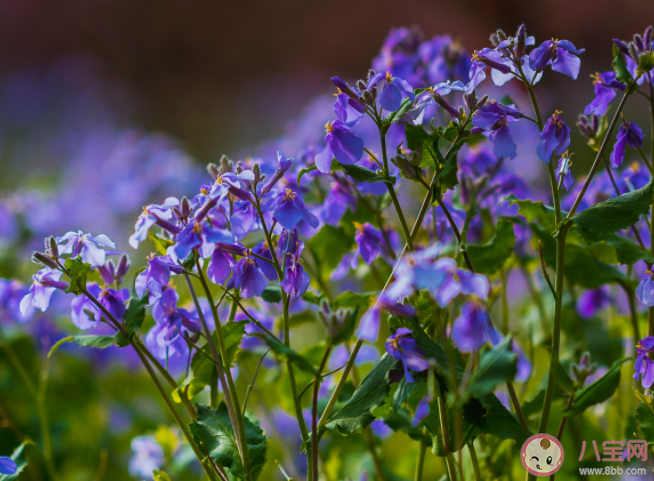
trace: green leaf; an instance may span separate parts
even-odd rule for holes
[[[476,272],[484,274],[492,275],[501,268],[512,254],[516,238],[514,234],[513,223],[508,220],[500,218],[498,221],[497,228],[495,235],[488,243],[480,245],[467,245],[466,248]]]
[[[34,446],[34,443],[31,441],[25,441],[19,446],[15,449],[10,458],[15,462],[17,468],[15,473],[6,475],[0,474],[0,481],[15,481],[19,479],[22,473],[27,466],[28,462],[26,456],[25,450],[28,445]]]
[[[600,261],[595,258],[588,248],[582,246],[566,244],[566,260],[565,258],[566,268],[565,275],[572,283],[591,289],[597,288],[604,284],[619,282],[628,284],[632,282],[624,273],[614,266]]]
[[[170,477],[165,471],[161,470],[155,469],[152,474],[153,474],[153,481],[172,481]]]
[[[349,253],[354,244],[354,235],[348,236],[345,230],[341,227],[336,227],[329,225],[324,225],[317,234],[312,237],[307,243],[307,248],[312,254],[317,263],[318,269],[323,275],[327,275],[333,271],[340,262],[344,254]]]
[[[520,424],[515,414],[509,411],[492,392],[481,398],[481,402],[486,409],[487,412],[482,424],[482,428],[483,432],[499,437],[501,439],[511,439],[515,440],[517,445],[521,446],[531,434],[526,432]]]
[[[316,305],[320,305],[321,299],[324,297],[321,295],[319,295],[311,291],[307,291],[302,295],[302,299],[309,303]]]
[[[630,360],[632,358],[626,358],[614,362],[611,368],[601,377],[592,383],[577,392],[572,404],[569,409],[563,412],[568,416],[573,416],[581,413],[591,406],[605,401],[611,397],[618,386],[620,382],[620,369],[622,364]]]
[[[640,76],[648,72],[654,68],[654,54],[650,51],[646,51],[648,52],[643,53],[639,56],[637,70],[637,75]]]
[[[446,416],[448,427],[448,433],[449,443],[452,452],[457,452],[468,443],[473,441],[481,434],[484,417],[486,416],[486,411],[484,407],[477,398],[472,398],[467,401],[462,410],[463,423],[460,422],[457,412],[448,404],[446,411]],[[433,445],[432,450],[435,455],[441,457],[445,456],[445,451],[442,434],[439,429],[438,434],[433,436]],[[456,435],[459,430],[460,436]]]
[[[73,293],[77,295],[83,294],[86,289],[86,282],[87,276],[92,270],[91,265],[87,263],[83,263],[79,255],[75,258],[69,258],[65,261],[64,266],[69,271],[70,281],[69,286],[65,293]]]
[[[517,371],[517,355],[511,351],[512,341],[512,337],[510,334],[499,344],[488,350],[483,353],[478,367],[473,372],[469,379],[466,389],[465,396],[482,398],[481,397],[493,391],[495,386],[508,380],[513,379]]]
[[[279,303],[282,299],[281,286],[272,284],[267,286],[262,293],[261,297],[265,302],[272,303]]]
[[[351,434],[358,433],[376,418],[371,412],[384,403],[384,399],[390,389],[390,371],[397,367],[397,361],[386,352],[359,385],[350,399],[339,409],[330,416],[325,425],[327,429],[332,430],[336,429],[340,434]]]
[[[308,168],[304,168],[299,171],[296,182],[298,187],[300,186],[300,182],[302,178],[304,175],[313,171],[317,170],[317,167],[318,166],[314,165]]]
[[[389,113],[384,119],[384,123],[389,125],[401,119],[404,114],[412,107],[413,103],[410,98],[406,97],[402,101],[400,108],[397,111]]]
[[[274,339],[268,336],[262,336],[268,344],[271,349],[278,355],[284,357],[288,361],[292,362],[298,368],[315,376],[319,374],[318,369],[296,351]]]
[[[204,445],[210,456],[217,464],[226,468],[235,476],[244,478],[246,473],[241,463],[238,446],[225,402],[221,402],[216,410],[203,405],[197,405],[198,419],[189,424],[190,431],[196,442]],[[260,427],[245,416],[244,420],[245,434],[248,451],[248,460],[253,479],[257,477],[266,461],[267,443],[266,438]]]
[[[631,226],[637,222],[641,215],[647,214],[652,203],[654,183],[652,178],[646,186],[628,193],[602,201],[578,213],[569,219],[584,231],[585,236],[590,237],[596,234],[612,233]]]
[[[85,347],[90,347],[104,349],[113,345],[117,345],[120,347],[124,347],[124,337],[118,333],[117,335],[111,336],[89,335],[78,335],[65,337],[54,344],[48,354],[49,358],[58,350],[61,345],[68,342],[72,342]]]
[[[654,442],[654,413],[651,406],[641,401],[636,407],[636,413],[635,417],[639,424],[640,438],[645,440],[650,443]]]
[[[239,350],[241,342],[245,334],[245,329],[249,321],[244,320],[242,321],[231,321],[224,324],[221,328],[227,356],[227,360],[223,360],[223,366],[232,366]],[[212,336],[217,346],[218,344],[218,340],[215,332]]]
[[[155,249],[160,255],[165,256],[167,252],[168,247],[174,245],[174,241],[170,239],[163,237],[152,232],[148,232],[149,239],[153,242]]]
[[[621,264],[625,264],[632,265],[642,260],[648,263],[654,263],[654,257],[644,250],[637,244],[633,241],[619,234],[612,234],[594,235],[588,238],[584,237],[585,231],[579,230],[580,234],[590,243],[605,242],[615,250],[617,261]]]
[[[574,381],[569,377],[568,373],[560,363],[561,362],[556,362],[554,366],[554,377],[557,384],[561,388],[569,393],[573,393],[576,389],[576,385]]]
[[[452,148],[450,153],[447,158],[443,160],[440,156],[440,152],[436,151],[442,162],[440,166],[441,169],[436,178],[434,185],[439,185],[442,193],[453,188],[458,184],[458,179],[457,174],[458,164],[457,160],[458,152],[462,145],[467,141],[464,139],[460,139]]]
[[[387,178],[380,175],[376,172],[372,170],[357,164],[348,165],[340,164],[343,171],[357,182],[361,182],[376,183],[383,182],[393,185],[395,182],[395,177],[391,177]]]
[[[345,291],[338,295],[334,300],[332,304],[334,308],[356,308],[360,307],[367,309],[375,299],[375,292],[356,293],[351,291]]]
[[[622,55],[618,49],[616,45],[613,45],[613,56],[614,58],[612,64],[614,70],[616,74],[616,79],[621,82],[628,86],[630,85],[633,80],[633,78],[629,72],[624,62]]]
[[[129,303],[126,310],[125,317],[124,316],[127,331],[130,335],[139,330],[142,325],[145,318],[145,307],[148,303],[148,295],[145,295],[142,299],[134,298],[130,299]]]
[[[419,145],[422,145],[422,155],[420,167],[424,168],[428,167],[435,170],[436,166],[444,162],[438,150],[438,145],[439,137],[438,133],[427,133],[421,125],[407,125],[405,127],[405,132],[407,148],[413,151],[418,149]]]
[[[554,210],[552,207],[544,205],[541,201],[522,200],[518,199],[512,194],[503,199],[503,201],[509,201],[509,205],[518,205],[519,214],[525,218],[529,224],[536,222],[548,232],[552,233],[555,229],[555,223]]]

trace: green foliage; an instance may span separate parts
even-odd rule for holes
[[[126,345],[124,336],[118,332],[115,336],[101,335],[78,335],[65,337],[52,346],[47,357],[51,357],[64,343],[71,342],[75,343],[81,346],[102,349],[115,345],[122,347]]]
[[[444,192],[455,187],[458,183],[458,179],[457,174],[458,164],[457,160],[458,152],[462,146],[466,141],[465,139],[461,139],[453,146],[450,153],[447,158],[443,159],[437,150],[440,162],[441,160],[440,170],[435,180],[434,186],[439,188],[440,192]]]
[[[518,205],[519,214],[526,218],[527,222],[531,224],[535,222],[546,231],[553,232],[555,228],[555,224],[554,211],[552,207],[544,205],[542,201],[523,200],[519,200],[512,194],[504,198],[504,200],[509,201],[509,205]]]
[[[406,97],[402,101],[400,108],[397,111],[389,113],[383,120],[383,121],[386,126],[390,126],[391,124],[400,120],[404,114],[410,110],[413,104],[410,98]]]
[[[174,241],[152,232],[148,232],[149,239],[153,242],[155,249],[160,255],[165,256],[167,252],[168,247],[174,245]]]
[[[355,391],[352,397],[329,417],[325,426],[329,430],[337,430],[342,434],[350,434],[359,433],[375,419],[373,411],[384,403],[384,399],[390,390],[390,371],[397,367],[397,361],[386,352],[362,381]]]
[[[640,216],[648,213],[653,197],[653,182],[651,178],[646,186],[628,193],[602,201],[576,214],[570,218],[584,233],[588,237],[599,234],[612,233],[631,226],[637,222]]]
[[[126,328],[129,335],[131,335],[140,329],[145,318],[145,307],[148,303],[148,295],[145,295],[142,299],[135,298],[131,298],[127,307],[124,319]]]
[[[613,56],[614,58],[612,64],[614,70],[616,74],[616,79],[621,82],[628,86],[632,83],[633,79],[625,64],[621,54],[617,47],[618,46],[613,45]],[[633,89],[628,92],[632,93]]]
[[[641,401],[636,407],[636,419],[638,422],[638,427],[640,434],[640,439],[644,439],[649,443],[654,443],[654,412],[651,405]]]
[[[494,394],[490,393],[480,399],[482,404],[486,410],[486,415],[483,422],[482,427],[483,432],[494,435],[501,439],[513,439],[520,447],[532,433],[526,433],[520,424],[515,414],[511,413]]]
[[[622,364],[632,359],[626,358],[621,360],[614,362],[611,368],[601,377],[592,383],[577,392],[572,404],[569,409],[563,412],[568,416],[573,416],[581,413],[591,406],[602,402],[610,398],[617,388],[620,382],[620,369]]]
[[[276,340],[268,336],[264,338],[273,352],[289,361],[293,363],[299,369],[315,376],[319,374],[317,368],[296,351]]]
[[[428,167],[435,170],[436,165],[442,164],[442,157],[438,149],[438,145],[439,137],[438,133],[427,133],[422,126],[410,125],[406,124],[405,129],[407,148],[411,150],[417,150],[420,144],[422,144],[422,157],[420,167],[424,168]]]
[[[6,475],[0,474],[0,481],[16,481],[21,477],[21,473],[24,471],[27,466],[28,462],[25,451],[28,446],[32,446],[35,444],[30,440],[24,442],[19,446],[15,449],[11,456],[11,458],[16,464],[17,469],[16,472],[10,475]]]
[[[83,263],[80,256],[76,258],[69,258],[65,261],[64,266],[68,271],[69,273],[70,280],[68,289],[66,289],[66,293],[73,293],[77,295],[83,294],[86,289],[86,285],[87,275],[93,271],[89,263]]]
[[[491,275],[501,269],[513,252],[514,245],[516,240],[513,227],[513,223],[506,219],[501,219],[498,220],[496,235],[487,243],[479,245],[467,245],[466,248],[476,272]]]
[[[156,469],[154,470],[153,471],[153,480],[156,481],[172,481],[170,477],[165,471]]]
[[[281,286],[272,284],[274,285],[268,285],[261,294],[261,298],[266,302],[273,303],[278,303],[282,301],[282,297]]]
[[[569,393],[572,393],[576,391],[576,384],[571,378],[568,373],[565,369],[560,363],[561,362],[556,362],[554,366],[554,377],[558,386]]]
[[[479,365],[472,373],[468,381],[464,398],[471,397],[476,397],[480,398],[489,393],[499,384],[508,380],[512,380],[517,371],[517,355],[511,351],[513,337],[509,334],[501,343],[486,351],[482,354]]]
[[[586,236],[586,231],[579,230],[580,234],[584,237],[586,241],[592,244],[599,242],[604,242],[613,248],[616,256],[616,260],[621,264],[625,264],[632,265],[642,260],[648,263],[654,263],[654,257],[644,250],[637,244],[633,241],[621,235],[612,233],[608,234]]]
[[[297,176],[296,182],[298,186],[300,186],[300,182],[303,176],[306,174],[314,171],[318,169],[316,165],[312,165],[312,166],[308,168],[304,168],[300,170]]]
[[[358,182],[376,183],[383,182],[393,185],[395,182],[395,177],[385,177],[372,170],[357,164],[347,165],[343,164],[339,164],[342,170],[353,179]]]
[[[198,415],[197,419],[189,424],[190,431],[196,442],[205,446],[211,458],[219,465],[229,469],[230,473],[238,477],[245,477],[246,473],[242,465],[234,432],[225,403],[221,402],[217,409],[212,409],[208,406],[198,405],[197,409]],[[253,479],[257,477],[266,461],[267,441],[260,427],[252,422],[246,415],[244,420],[245,428],[245,434],[248,450],[248,460]]]
[[[322,273],[326,273],[330,272],[338,265],[344,254],[348,253],[351,249],[354,243],[353,236],[348,236],[342,227],[336,227],[329,225],[324,225],[317,234],[312,237],[307,243],[308,250],[312,253],[316,261],[318,269]]]
[[[637,75],[640,76],[646,73],[651,71],[654,67],[654,54],[650,51],[646,51],[648,52],[643,53],[639,56],[637,68]]]

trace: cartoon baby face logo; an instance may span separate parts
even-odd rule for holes
[[[536,476],[550,476],[559,470],[564,459],[564,450],[559,440],[552,436],[544,433],[540,433],[532,436],[526,440],[521,449],[521,460],[523,465],[528,472]]]

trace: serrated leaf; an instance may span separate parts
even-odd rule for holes
[[[486,351],[482,355],[478,367],[473,372],[469,378],[465,393],[465,397],[476,397],[480,398],[489,393],[499,384],[512,379],[515,375],[517,371],[517,355],[511,351],[512,341],[512,336],[508,335],[501,343]]]
[[[331,414],[325,425],[327,429],[332,430],[336,429],[340,434],[350,434],[357,433],[370,424],[375,418],[371,411],[383,404],[384,400],[390,389],[390,371],[397,367],[397,361],[386,352],[359,385],[350,399],[339,409]]]
[[[262,293],[261,297],[265,302],[272,303],[278,303],[282,301],[282,297],[281,286],[272,284],[266,287]]]
[[[376,172],[363,166],[356,164],[347,165],[341,163],[341,167],[344,172],[353,179],[358,182],[376,183],[383,182],[393,185],[395,182],[395,177],[391,177],[387,178],[380,175]]]
[[[152,232],[148,232],[149,239],[153,242],[155,249],[160,255],[165,256],[167,252],[168,247],[173,246],[175,242],[171,239],[165,238]]]
[[[85,347],[90,347],[102,349],[115,345],[119,345],[120,347],[124,347],[124,336],[120,335],[109,336],[93,335],[77,335],[65,337],[54,344],[48,354],[49,358],[58,350],[61,345],[68,342],[72,342]]]
[[[472,244],[465,246],[476,272],[491,275],[501,269],[512,254],[516,238],[514,232],[513,223],[505,219],[499,218],[497,225],[497,229],[495,235],[488,243],[479,245]]]
[[[204,445],[210,456],[217,464],[226,468],[235,476],[244,478],[246,473],[242,465],[234,432],[225,403],[221,402],[216,410],[203,405],[198,405],[197,409],[198,415],[197,419],[189,424],[190,431],[195,441]],[[248,460],[253,479],[256,479],[266,461],[267,441],[261,428],[244,415],[245,436],[248,450]]]
[[[626,358],[614,362],[610,369],[601,377],[592,383],[577,392],[572,404],[569,409],[563,412],[568,416],[573,416],[581,413],[591,406],[605,401],[611,397],[619,385],[620,381],[620,369],[622,364],[630,360],[632,358]]]
[[[646,186],[628,193],[602,201],[574,215],[569,219],[584,231],[585,236],[590,237],[594,235],[612,233],[631,226],[637,222],[641,215],[646,215],[652,203],[654,188],[653,179],[651,179]]]
[[[83,294],[86,289],[86,283],[87,275],[92,272],[92,268],[90,264],[82,262],[81,257],[77,256],[76,258],[67,258],[63,266],[68,270],[70,279],[68,290],[67,288],[65,293],[73,293],[77,295]]]
[[[135,298],[131,298],[127,307],[124,318],[127,331],[129,335],[130,335],[139,330],[142,325],[145,318],[145,307],[148,303],[148,295],[146,295],[141,299]]]
[[[21,474],[27,466],[28,462],[26,457],[25,450],[28,445],[34,445],[33,441],[25,441],[19,446],[15,449],[11,456],[11,458],[16,465],[16,471],[12,474],[0,474],[0,481],[14,481],[18,480],[21,476]]]
[[[315,376],[319,374],[318,369],[305,358],[296,351],[291,348],[268,336],[265,336],[264,339],[272,350],[278,355],[283,357],[288,361],[292,362],[298,368]]]
[[[638,422],[641,439],[645,439],[649,443],[654,443],[654,413],[649,405],[641,401],[636,407],[636,413],[635,417]]]

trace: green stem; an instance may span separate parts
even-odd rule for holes
[[[426,428],[423,428],[423,439],[421,439],[419,446],[417,463],[415,472],[414,481],[422,481],[424,468],[424,464],[426,452],[427,445],[426,436]]]
[[[249,464],[249,456],[244,422],[244,418],[241,412],[238,396],[230,367],[227,363],[228,357],[217,307],[214,301],[203,271],[198,261],[196,261],[199,278],[210,305],[213,317],[222,361],[225,366],[224,370],[220,369],[218,365],[215,366],[223,388],[224,396],[227,406],[227,400],[231,398],[232,411],[235,418],[236,424],[232,421],[240,453],[243,468],[246,473],[245,479],[248,481],[252,480]],[[228,389],[225,389],[224,377],[227,380]],[[213,356],[217,359],[217,353],[212,351]],[[219,372],[223,370],[224,378]],[[208,340],[212,336],[208,335]],[[205,333],[208,333],[208,327]]]
[[[380,458],[376,450],[374,438],[372,433],[372,429],[368,425],[368,427],[364,429],[364,437],[366,441],[368,448],[372,458],[375,471],[377,479],[377,481],[386,481],[383,466]]]
[[[451,448],[449,440],[449,431],[447,419],[447,414],[445,401],[442,395],[438,397],[439,417],[444,448],[449,472],[449,476],[452,481],[457,481],[457,475],[454,460],[451,453]]]
[[[311,444],[312,468],[312,481],[319,481],[319,464],[318,453],[319,443],[317,423],[318,419],[318,399],[321,382],[321,375],[332,348],[331,344],[329,344],[326,350],[314,380],[312,404],[312,421]]]
[[[474,440],[468,444],[468,446],[470,455],[474,473],[475,481],[481,481],[482,478],[477,456],[474,446]]]

